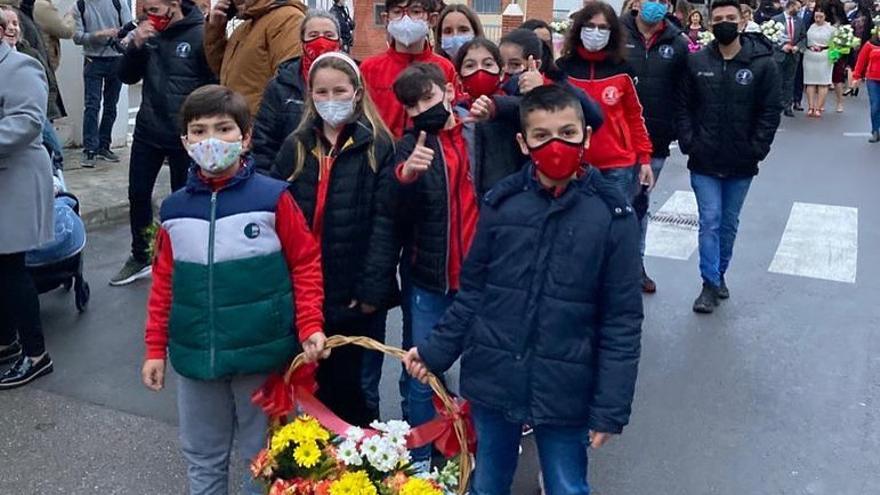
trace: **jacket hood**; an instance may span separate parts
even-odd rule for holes
[[[255,19],[263,16],[274,9],[285,6],[291,6],[297,8],[301,12],[303,16],[307,13],[308,8],[303,3],[298,0],[247,0],[242,19]]]
[[[742,47],[741,51],[736,55],[735,60],[739,60],[748,61],[763,57],[771,57],[774,53],[774,45],[767,37],[760,33],[740,33],[740,40]],[[717,57],[721,57],[717,40],[712,42],[711,49],[712,53]]]
[[[357,148],[365,145],[373,141],[373,129],[367,118],[363,116],[359,119],[349,124],[345,132],[347,134],[346,141],[343,145],[342,151]],[[312,121],[312,125],[297,132],[295,131],[297,138],[301,140],[307,149],[313,149],[317,144],[316,132],[312,129],[318,129],[322,124],[322,119],[316,115]]]
[[[278,81],[283,85],[298,88],[303,94],[305,91],[305,82],[302,77],[301,70],[301,57],[296,57],[283,62],[279,65],[277,73]]]
[[[181,20],[167,28],[162,34],[164,36],[173,36],[180,32],[188,29],[194,26],[204,24],[204,17],[199,9],[188,3],[182,4],[182,9],[184,16]]]
[[[679,26],[669,21],[671,16],[667,16],[662,22],[665,22],[665,27],[660,36],[657,42],[670,42],[677,36],[681,35],[682,31]],[[625,13],[620,18],[623,25],[633,37],[641,37],[642,36],[638,29],[635,17],[630,13]]]
[[[200,178],[199,166],[194,163],[190,167],[185,187],[188,193],[202,193],[209,194],[213,191],[210,186]],[[231,177],[221,189],[227,189],[235,187],[251,177],[254,173],[253,159],[248,155],[242,157],[242,165],[235,176]]]

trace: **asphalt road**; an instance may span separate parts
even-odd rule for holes
[[[689,308],[700,287],[695,252],[686,260],[650,256],[646,265],[659,284],[659,293],[647,298],[641,368],[631,424],[610,446],[591,454],[590,479],[596,494],[605,495],[807,494],[867,495],[880,493],[880,340],[878,336],[880,288],[880,198],[880,145],[867,145],[865,136],[848,136],[843,133],[863,133],[868,123],[865,96],[840,115],[828,112],[823,120],[785,119],[772,152],[755,181],[743,214],[735,259],[727,278],[733,297],[712,316],[695,316]],[[56,372],[25,389],[4,393],[0,402],[0,494],[69,493],[182,494],[185,470],[176,445],[176,412],[173,386],[159,394],[148,392],[139,381],[147,281],[118,289],[105,284],[125,259],[129,239],[126,225],[90,232],[85,268],[92,287],[92,303],[87,313],[77,316],[71,296],[59,291],[42,296],[44,324]],[[798,231],[794,215],[795,203],[858,209],[854,244],[843,239],[853,234],[836,221],[813,222],[813,231]],[[682,156],[674,154],[661,178],[651,206],[656,211],[677,191],[690,191]],[[514,494],[536,493],[536,474],[533,445],[526,440]],[[386,361],[383,415],[397,415],[396,364]],[[389,342],[399,342],[400,316],[394,311],[389,317]],[[777,273],[780,266],[807,267],[821,277]],[[844,273],[843,283],[821,273]]]

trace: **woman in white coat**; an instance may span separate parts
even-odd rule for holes
[[[807,50],[804,54],[803,64],[804,68],[804,85],[807,96],[809,110],[807,116],[820,118],[823,112],[829,87],[832,83],[833,64],[828,56],[828,47],[836,29],[826,20],[826,14],[821,10],[816,10],[814,14],[814,21],[807,33]]]
[[[3,81],[0,85],[0,234],[0,316],[0,364],[13,363],[12,367],[0,375],[0,390],[22,386],[52,371],[52,361],[45,349],[41,326],[38,294],[32,280],[25,267],[25,252],[52,240],[54,235],[53,185],[50,158],[42,143],[42,123],[45,117],[48,93],[48,84],[42,67],[38,61],[16,51],[5,42],[0,42],[0,72]],[[0,40],[6,32],[6,18],[0,9]]]

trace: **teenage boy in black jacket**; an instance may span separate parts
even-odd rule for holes
[[[741,211],[752,180],[758,173],[758,163],[767,157],[780,122],[781,104],[781,80],[773,55],[774,46],[762,34],[740,34],[743,22],[738,0],[718,0],[712,4],[710,17],[716,41],[705,49],[690,56],[688,71],[679,88],[678,126],[680,150],[689,156],[688,163],[699,212],[699,238],[700,268],[704,288],[692,307],[696,313],[712,313],[720,300],[730,297],[724,276],[731,261]]]
[[[499,182],[484,198],[476,235],[462,274],[461,288],[455,300],[427,340],[407,353],[404,362],[412,376],[424,381],[427,368],[436,373],[445,371],[461,356],[461,393],[471,402],[477,435],[476,472],[470,489],[473,495],[509,493],[516,467],[522,424],[534,425],[546,490],[550,494],[587,495],[587,447],[599,448],[628,424],[640,353],[642,312],[638,222],[626,199],[594,169],[584,167],[582,158],[590,137],[578,99],[563,89],[552,85],[534,89],[522,99],[521,112],[524,132],[517,137],[523,152],[530,155],[532,160],[522,171]]]
[[[621,15],[621,22],[627,34],[626,46],[627,58],[636,82],[636,89],[643,108],[643,115],[652,144],[651,166],[656,184],[665,163],[670,154],[669,145],[676,137],[675,121],[678,83],[685,74],[688,54],[688,44],[680,29],[670,23],[666,17],[670,4],[669,0],[636,0],[631,4],[632,11]],[[644,190],[644,201],[637,202],[646,206],[637,212],[641,225],[641,253],[644,260],[646,234],[648,225],[647,210],[650,190]],[[643,293],[656,293],[656,284],[648,275],[643,265]]]
[[[151,273],[146,230],[153,222],[152,195],[158,173],[167,157],[171,179],[171,190],[175,191],[185,185],[190,158],[181,141],[177,126],[179,110],[187,96],[197,88],[216,82],[216,77],[207,65],[203,49],[203,35],[204,17],[200,10],[191,3],[181,3],[182,0],[142,0],[139,4],[147,17],[134,32],[132,41],[118,66],[118,75],[124,84],[135,84],[143,79],[142,101],[135,125],[129,170],[129,185],[130,221],[132,241],[131,255],[116,276],[111,279],[110,285],[126,285]]]

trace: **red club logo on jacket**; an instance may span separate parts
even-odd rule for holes
[[[610,85],[605,87],[602,93],[602,99],[605,104],[610,105],[616,105],[620,101],[621,97],[621,92],[616,86]]]

